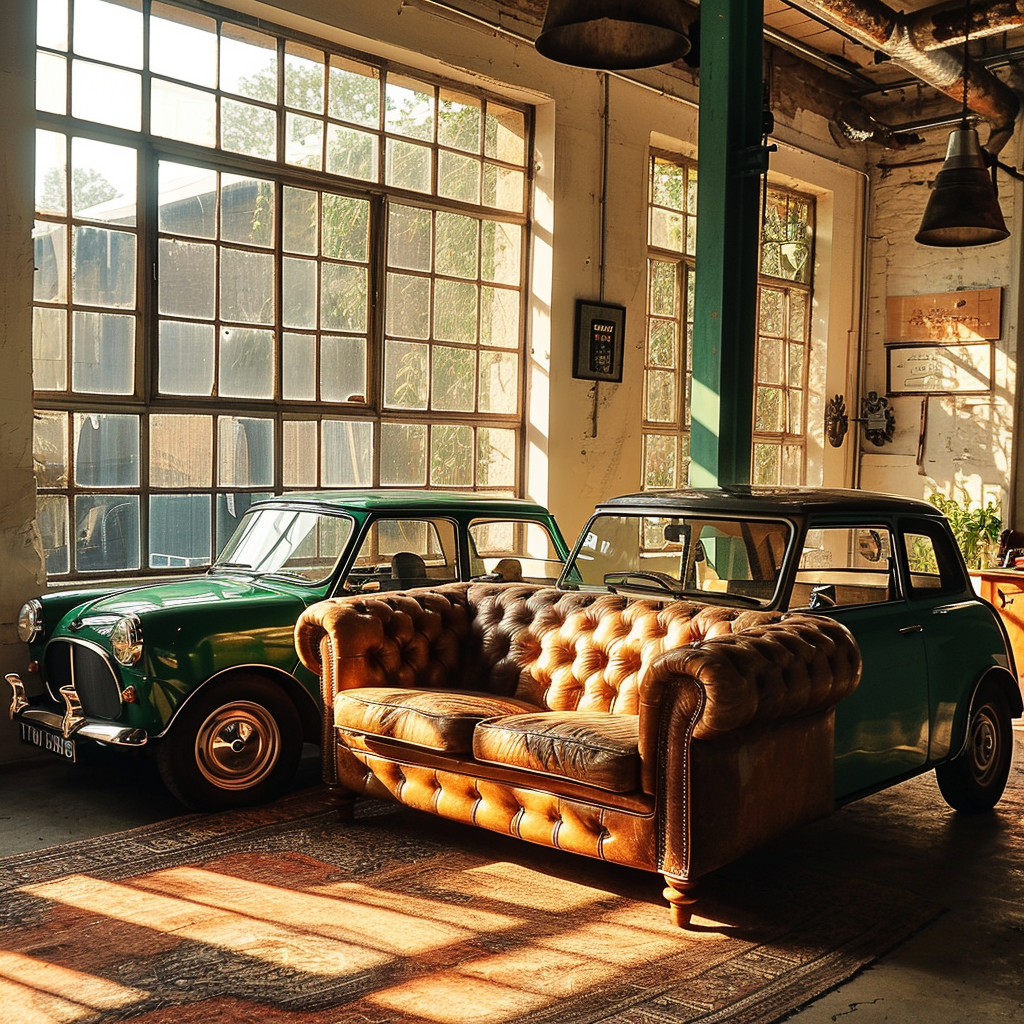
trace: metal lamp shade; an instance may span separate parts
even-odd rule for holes
[[[996,188],[986,168],[976,129],[961,127],[950,134],[945,161],[935,180],[916,239],[918,243],[931,246],[960,247],[984,245],[1003,240],[1009,236],[999,205]]]
[[[552,60],[576,66],[605,70],[619,70],[654,66],[671,62],[687,53],[690,47],[683,18],[684,4],[679,0],[549,0],[544,24],[535,44],[537,51]]]

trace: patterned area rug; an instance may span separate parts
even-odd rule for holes
[[[433,1024],[586,1024],[590,1022],[767,1024],[842,981],[934,918],[942,908],[911,893],[819,870],[778,844],[707,878],[692,931],[672,927],[658,877],[535,847],[388,804],[361,803],[354,824],[339,824],[322,789],[292,795],[269,807],[210,816],[196,815],[0,861],[0,1023],[130,1021],[148,1024],[334,1024],[338,1022]]]

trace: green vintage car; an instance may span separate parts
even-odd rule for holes
[[[582,532],[559,583],[567,589],[659,595],[746,608],[814,611],[842,621],[856,637],[864,659],[859,688],[837,707],[835,725],[835,796],[841,804],[934,768],[941,793],[952,807],[969,812],[990,809],[1003,793],[1013,754],[1012,718],[1022,715],[1022,696],[1009,640],[996,610],[977,596],[946,518],[927,502],[854,490],[732,487],[628,495],[602,503]]]
[[[306,605],[336,594],[375,592],[477,578],[555,583],[568,549],[550,512],[533,502],[474,493],[385,490],[297,493],[255,502],[207,573],[153,584],[55,592],[28,601],[20,612],[19,633],[30,649],[30,675],[38,673],[38,683],[7,674],[12,691],[11,716],[19,726],[21,741],[73,760],[81,743],[151,749],[167,787],[189,807],[211,809],[261,802],[281,791],[296,770],[304,742],[319,743],[321,735],[319,680],[299,665],[293,642],[294,623]]]

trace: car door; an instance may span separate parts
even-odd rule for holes
[[[845,525],[831,524],[808,531],[789,607],[803,607],[829,615],[846,625],[857,640],[864,664],[860,686],[837,706],[835,724],[835,793],[838,801],[912,774],[927,762],[929,745],[929,684],[924,638],[926,620],[921,606],[908,600],[907,574],[901,566],[901,550],[892,527],[883,521]]]

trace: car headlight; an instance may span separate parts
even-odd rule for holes
[[[111,643],[114,656],[119,663],[126,666],[134,665],[142,658],[143,640],[141,622],[134,616],[127,616],[122,618],[115,624],[111,634]]]
[[[19,612],[17,625],[18,635],[21,641],[30,643],[37,639],[42,632],[43,626],[43,617],[41,601],[34,598],[24,604]]]

